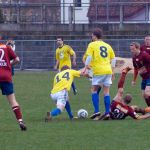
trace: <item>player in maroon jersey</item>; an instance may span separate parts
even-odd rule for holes
[[[148,107],[144,109],[140,108],[136,106],[129,106],[130,102],[131,102],[132,98],[131,94],[126,94],[123,98],[123,94],[124,90],[123,88],[126,76],[129,70],[130,72],[131,68],[127,67],[124,69],[123,69],[120,79],[118,83],[118,91],[116,95],[111,103],[111,107],[110,116],[106,118],[107,117],[103,118],[102,116],[97,119],[98,120],[102,120],[113,119],[117,120],[124,119],[128,116],[132,117],[134,119],[145,119],[150,117],[150,114],[146,112],[150,112],[150,107]],[[136,113],[141,113],[144,115],[140,115]]]
[[[11,69],[11,65],[14,65],[18,63],[19,62],[19,58],[13,51],[10,46],[8,46],[4,44],[0,44],[0,88],[2,92],[2,95],[6,95],[7,98],[9,103],[10,104],[15,115],[20,127],[22,131],[25,131],[27,128],[24,123],[22,117],[22,115],[19,104],[18,103],[16,100],[13,88],[12,78]],[[10,61],[11,59],[11,63],[10,65]]]
[[[138,73],[139,73],[142,79],[141,86],[142,94],[144,98],[147,105],[150,106],[150,55],[145,51],[140,51],[140,44],[136,42],[134,42],[130,44],[130,48],[132,55],[134,70],[135,68],[134,74],[134,78],[132,82],[133,86],[135,84]]]
[[[144,38],[145,44],[143,44],[140,48],[141,51],[145,51],[150,54],[150,35],[146,36],[145,35],[145,40]]]

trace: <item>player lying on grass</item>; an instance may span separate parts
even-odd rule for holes
[[[72,114],[70,105],[68,95],[68,91],[70,91],[71,85],[74,79],[74,77],[79,77],[84,74],[81,73],[81,71],[78,71],[71,69],[70,70],[68,66],[63,66],[61,70],[62,70],[61,72],[57,73],[55,77],[54,76],[54,81],[53,88],[51,92],[51,97],[55,103],[57,107],[51,111],[49,112],[47,112],[47,114],[45,118],[45,121],[50,121],[52,118],[53,117],[60,115],[64,109],[65,107],[67,111],[70,118],[71,119],[73,118],[73,114]]]
[[[116,119],[120,120],[118,119],[124,119],[128,116],[132,117],[134,119],[145,119],[150,117],[150,113],[146,113],[149,112],[150,112],[150,107],[148,107],[144,109],[140,108],[136,106],[129,106],[129,105],[131,102],[132,98],[131,94],[126,94],[123,98],[123,94],[124,90],[123,88],[125,80],[127,73],[132,69],[128,67],[126,67],[126,68],[122,70],[122,73],[120,79],[118,83],[118,91],[116,95],[111,103],[111,110],[108,116],[101,116],[95,120],[106,120],[112,118],[110,119],[114,119],[118,120]],[[136,113],[141,113],[144,115],[140,115]]]

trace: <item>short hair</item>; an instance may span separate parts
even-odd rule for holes
[[[93,33],[92,31],[93,35],[94,35],[99,39],[103,38],[102,37],[102,30],[99,28],[95,28],[97,29],[94,29]]]
[[[61,70],[62,71],[69,69],[70,69],[70,67],[66,65],[62,67]]]
[[[132,95],[130,94],[126,94],[123,99],[125,100],[123,101],[127,104],[131,103],[132,97]]]
[[[140,43],[137,42],[133,42],[129,45],[136,45],[134,46],[138,49],[140,49]]]
[[[63,39],[64,38],[60,36],[58,37],[57,38],[57,39],[61,39],[63,42],[64,40]]]

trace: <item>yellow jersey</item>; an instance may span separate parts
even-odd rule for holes
[[[64,89],[66,89],[68,91],[70,90],[72,82],[73,82],[75,76],[76,77],[80,77],[81,72],[79,71],[77,71],[72,69],[69,69],[62,71],[56,74],[56,76],[54,78],[53,88],[51,92],[53,94],[58,92]]]
[[[71,68],[71,60],[70,56],[74,55],[75,53],[72,48],[68,45],[63,45],[63,46],[59,48],[59,46],[56,50],[56,60],[60,61],[59,62],[59,69],[60,71],[62,67],[66,65]]]
[[[111,59],[115,58],[115,55],[113,50],[111,46],[103,41],[101,40],[97,41],[96,41],[89,43],[86,54],[88,55],[86,56],[91,56],[92,58],[92,67],[93,75],[103,75],[112,74]]]
[[[84,63],[86,61],[87,55],[87,50],[83,56]],[[93,61],[92,59],[89,65],[90,69],[92,67]]]

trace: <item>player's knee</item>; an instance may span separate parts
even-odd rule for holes
[[[57,109],[58,107],[61,111],[61,113],[62,113],[65,107],[65,106],[61,104],[57,104]]]
[[[99,90],[99,86],[92,86],[91,88],[91,92],[94,93],[95,93]]]

